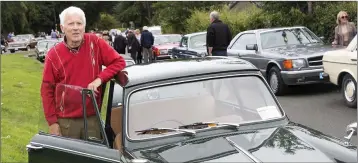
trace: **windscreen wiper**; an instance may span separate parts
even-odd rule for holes
[[[232,127],[236,129],[237,129],[241,126],[239,124],[235,123],[228,123],[212,122],[199,122],[195,123],[187,125],[180,126],[177,128],[182,129],[201,129],[205,128],[218,127],[223,126]]]
[[[150,128],[148,129],[138,131],[134,131],[139,134],[137,135],[153,134],[153,135],[157,134],[161,134],[171,132],[181,132],[187,134],[191,136],[193,136],[197,133],[195,131],[191,130],[184,129],[172,128]]]

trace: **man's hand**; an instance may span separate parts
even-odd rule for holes
[[[98,88],[102,83],[102,82],[100,78],[95,79],[92,83],[89,84],[87,88],[92,90],[97,93],[98,93],[97,87]]]
[[[58,123],[55,123],[50,126],[49,127],[49,133],[53,135],[62,136],[59,125]]]

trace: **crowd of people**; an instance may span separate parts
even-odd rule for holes
[[[114,30],[111,32],[107,30],[94,32],[96,31],[92,30],[89,32],[95,34],[99,37],[103,39],[111,46],[120,54],[128,54],[125,52],[128,52],[133,60],[138,64],[145,63],[152,63],[154,57],[152,51],[152,47],[154,43],[154,37],[152,33],[148,31],[148,27],[144,25],[142,32],[138,29],[133,30],[127,29],[122,35],[122,31],[118,30]]]

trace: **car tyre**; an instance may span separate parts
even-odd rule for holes
[[[357,84],[355,80],[350,74],[346,74],[343,78],[341,88],[341,92],[345,103],[348,107],[353,108],[357,108],[357,103],[356,90]]]
[[[11,53],[15,53],[15,50],[10,50]]]
[[[270,84],[271,89],[276,96],[284,95],[285,94],[287,90],[287,86],[283,81],[281,74],[281,73],[278,67],[274,66],[269,71],[268,80],[269,86]]]

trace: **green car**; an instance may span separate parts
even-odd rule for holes
[[[255,162],[357,162],[357,147],[349,142],[352,136],[356,134],[357,125],[350,125],[347,129],[347,137],[342,140],[325,134],[313,129],[290,121],[259,69],[248,62],[240,59],[224,57],[206,57],[183,60],[165,61],[156,63],[130,66],[118,73],[110,83],[107,100],[108,107],[100,109],[96,108],[98,123],[101,127],[101,140],[85,136],[84,140],[74,139],[51,135],[45,132],[40,132],[34,136],[27,146],[29,163],[68,163],[73,162],[96,163],[156,162]],[[92,102],[96,103],[93,92],[86,89],[82,89],[82,98],[86,99],[87,94],[91,95]],[[84,122],[84,135],[88,135],[86,116]],[[106,111],[105,117],[99,116],[103,109]]]

